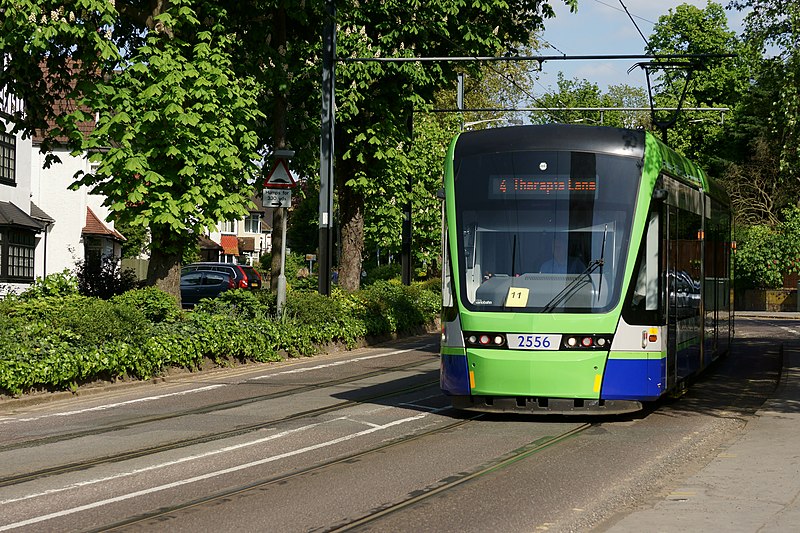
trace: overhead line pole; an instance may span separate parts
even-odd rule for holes
[[[322,105],[320,155],[319,231],[319,277],[318,282],[320,295],[329,295],[331,291],[331,274],[333,262],[333,200],[334,178],[334,138],[335,116],[334,106],[335,84],[335,59],[336,50],[335,17],[336,12],[334,0],[325,0],[326,17],[323,30]]]

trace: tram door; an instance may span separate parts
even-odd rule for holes
[[[701,322],[700,318],[701,306],[701,250],[702,218],[700,214],[670,204],[667,208],[666,260],[665,276],[667,323],[667,384],[671,387],[676,381],[684,378],[701,367]]]
[[[711,218],[708,224],[705,236],[705,267],[704,282],[705,338],[704,363],[709,364],[714,357],[728,350],[731,332],[730,265],[730,215],[726,208],[716,201],[710,200],[711,206]]]

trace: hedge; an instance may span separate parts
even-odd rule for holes
[[[312,356],[329,344],[338,343],[352,349],[366,337],[410,332],[432,326],[438,317],[440,302],[438,283],[418,283],[405,287],[395,280],[377,282],[361,291],[347,294],[335,288],[330,298],[308,291],[295,290],[288,292],[284,315],[276,318],[274,296],[268,291],[229,290],[216,299],[203,301],[191,311],[182,311],[174,298],[154,288],[132,290],[107,300],[79,295],[69,291],[56,296],[37,287],[32,293],[0,299],[0,394],[17,395],[37,390],[73,390],[88,382],[123,378],[146,379],[162,374],[172,367],[196,370],[209,360],[221,365],[231,361],[276,361],[286,357]]]

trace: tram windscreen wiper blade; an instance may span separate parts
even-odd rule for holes
[[[603,270],[605,250],[606,240],[608,229],[608,224],[605,224],[602,243],[601,247],[600,268],[598,285],[597,294],[597,299],[599,303],[600,297],[602,288],[603,278]]]
[[[580,283],[586,284],[588,276],[604,263],[604,259],[600,258],[591,261],[588,267],[571,281],[543,307],[542,312],[547,313],[551,312],[563,301],[571,297],[575,290],[581,286]]]

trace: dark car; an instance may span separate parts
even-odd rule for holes
[[[182,274],[188,272],[200,270],[209,271],[224,272],[230,274],[234,280],[237,288],[250,289],[260,289],[262,285],[262,280],[260,274],[251,266],[220,262],[198,262],[187,265],[182,268]]]
[[[227,272],[223,272],[199,270],[193,270],[182,273],[180,281],[181,297],[182,307],[194,307],[201,299],[208,298],[213,298],[217,296],[222,292],[236,288],[236,282],[232,276]]]

